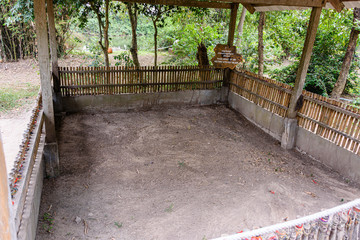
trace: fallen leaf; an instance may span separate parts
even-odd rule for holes
[[[310,192],[304,192],[307,194],[315,198],[316,196],[314,193]]]

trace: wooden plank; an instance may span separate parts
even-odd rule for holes
[[[303,1],[295,0],[216,0],[219,2],[228,2],[245,4],[249,4],[261,6],[277,5],[288,6],[307,7],[324,7],[326,2],[327,1],[321,0],[301,0]]]
[[[207,1],[187,0],[127,0],[122,2],[136,3],[157,4],[162,5],[179,6],[190,7],[209,8],[226,9],[230,9],[231,7],[230,1],[225,2],[215,1]],[[121,0],[115,0],[118,1],[123,1]]]
[[[248,11],[252,14],[256,11],[254,6],[248,3],[240,3],[244,6],[242,7],[245,7],[247,11]]]
[[[287,118],[296,118],[297,115],[295,110],[297,101],[301,94],[302,94],[306,76],[311,57],[313,47],[315,40],[316,34],[320,19],[322,8],[320,7],[314,7],[312,10],[311,15],[304,46],[299,66],[296,76],[295,85],[290,102],[290,105],[288,111]],[[303,0],[298,2],[304,2]]]
[[[53,5],[53,1],[51,0],[46,0],[47,10],[48,19],[49,37],[50,48],[51,58],[52,72],[53,82],[54,92],[57,93],[60,91],[60,85],[58,67],[57,47],[56,34],[55,25],[55,21]]]
[[[0,210],[1,208],[0,215],[0,239],[7,240],[17,239],[16,238],[15,223],[10,214],[10,205],[11,207],[10,192],[8,178],[6,167],[5,157],[3,149],[3,145],[1,136],[1,132],[0,134]]]
[[[345,6],[341,0],[329,0],[329,1],[334,8],[337,12],[341,12],[345,7]]]
[[[45,5],[45,0],[34,0],[34,10],[35,20],[36,34],[38,54],[38,59],[40,70],[40,76],[42,93],[43,107],[44,112],[45,116],[45,125],[46,135],[45,140],[47,143],[51,143],[56,142],[55,121],[53,104],[52,93],[51,79],[50,68],[50,62],[47,25]]]
[[[237,14],[239,5],[238,3],[235,3],[231,4],[230,22],[229,25],[228,42],[227,41],[228,46],[233,46],[234,40],[235,31],[236,25]]]

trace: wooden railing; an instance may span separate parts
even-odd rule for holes
[[[321,96],[304,90],[303,93],[304,102],[301,108],[298,112],[298,122],[299,126],[312,132],[356,154],[360,155],[360,110],[354,107],[348,106],[344,103]],[[230,89],[234,92],[262,107],[285,118],[288,109],[292,90],[292,86],[263,77],[261,77],[256,74],[245,71],[234,70],[230,82]]]
[[[128,68],[120,67],[60,67],[59,70],[60,85],[62,96],[98,95],[105,94],[143,93],[164,92],[180,91],[185,90],[208,89],[214,89],[222,86],[223,78],[223,70],[216,69],[211,67],[201,68],[197,66],[168,66],[152,67]]]
[[[304,103],[298,114],[298,120],[299,126],[308,130],[326,139],[359,155],[360,155],[360,109],[348,106],[344,103],[334,100],[312,93],[303,90]]]
[[[230,90],[238,94],[260,106],[270,111],[283,117],[285,117],[289,104],[291,96],[292,87],[286,84],[281,83],[264,77],[261,77],[251,72],[235,70],[231,76],[230,85]]]

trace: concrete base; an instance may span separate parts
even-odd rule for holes
[[[100,95],[92,96],[92,95],[72,97],[63,97],[63,111],[68,112],[114,112],[125,111],[132,109],[150,108],[159,105],[174,104],[207,105],[215,104],[226,100],[226,89],[217,89],[215,90],[195,90],[172,92],[149,93],[137,94],[104,95]]]
[[[22,213],[22,217],[20,226],[18,232],[18,240],[34,240],[36,236],[39,212],[41,197],[43,183],[44,173],[44,166],[42,146],[37,154],[35,162],[31,175],[27,194],[23,212]]]
[[[54,111],[55,113],[59,113],[63,112],[63,110],[62,97],[60,91],[59,93],[53,93],[53,97]]]
[[[59,158],[58,145],[55,141],[55,143],[46,143],[44,147],[44,155],[45,167],[46,177],[54,177],[59,176]]]
[[[306,153],[322,163],[337,171],[344,177],[356,182],[360,183],[360,156],[341,147],[330,141],[303,128],[299,127],[296,142],[296,148],[301,152]]]
[[[297,132],[298,127],[297,123],[297,119],[295,119],[285,118],[284,123],[284,132],[282,135],[281,143],[281,147],[288,150],[288,149],[292,149],[295,147]]]
[[[280,141],[282,134],[284,131],[284,119],[280,116],[273,113],[261,107],[241,96],[233,92],[229,92],[229,106],[234,109],[240,113],[251,122],[276,139]]]

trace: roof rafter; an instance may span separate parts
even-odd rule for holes
[[[342,10],[345,6],[341,0],[329,0],[329,1],[337,12],[341,12]]]
[[[302,1],[296,0],[218,0],[216,1],[223,2],[234,2],[243,4],[260,5],[260,6],[265,5],[277,5],[290,6],[309,7],[324,7],[326,3],[326,0],[300,0]]]
[[[157,4],[164,5],[181,6],[192,7],[209,8],[230,9],[231,9],[231,1],[224,2],[214,1],[207,1],[187,0],[115,0],[118,1],[133,3],[138,3]]]

